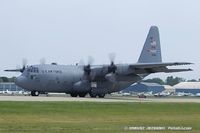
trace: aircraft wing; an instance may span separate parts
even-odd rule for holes
[[[171,62],[169,63],[138,63],[130,65],[129,68],[134,71],[134,73],[138,74],[149,73],[164,72],[168,73],[175,72],[191,71],[193,70],[191,69],[168,69],[167,66],[174,66],[185,65],[189,65],[193,63],[185,62]]]

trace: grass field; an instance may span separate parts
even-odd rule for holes
[[[170,126],[177,127],[183,126],[184,127],[192,127],[192,131],[186,131],[184,132],[199,133],[200,131],[200,104],[190,103],[109,103],[75,102],[0,102],[0,132],[3,133],[54,133],[79,132],[84,133],[88,132],[95,133],[102,133],[135,132],[132,130],[125,130],[124,127],[136,127],[143,126],[147,127],[150,126],[155,127],[162,126],[166,127]],[[146,132],[171,132],[183,132],[181,131],[173,131],[169,130],[155,131],[146,131],[134,131],[139,133]]]

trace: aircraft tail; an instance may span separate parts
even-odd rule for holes
[[[161,52],[160,41],[159,35],[159,31],[157,26],[151,26],[151,27],[148,34],[140,56],[138,60],[138,63],[149,63],[162,62]]]

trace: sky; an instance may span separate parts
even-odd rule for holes
[[[25,57],[28,61],[28,65],[39,64],[41,59],[45,58],[47,64],[53,62],[69,65],[74,64],[83,59],[86,63],[89,55],[95,59],[94,64],[109,64],[108,53],[116,53],[115,63],[136,63],[140,54],[150,26],[154,25],[159,26],[163,62],[185,61],[194,63],[194,65],[177,67],[178,68],[193,68],[194,72],[188,72],[168,74],[153,74],[147,78],[159,77],[164,79],[168,76],[178,76],[187,79],[200,79],[200,15],[199,0],[139,0],[0,0],[0,72],[0,76],[6,76],[10,77],[19,75],[19,73],[7,73],[2,70],[18,67],[17,66],[22,65],[22,61]]]

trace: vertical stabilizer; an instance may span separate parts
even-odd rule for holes
[[[162,62],[161,52],[160,41],[159,35],[159,31],[157,26],[151,26],[151,27],[147,36],[145,43],[143,47],[143,49],[139,58],[138,63],[149,63]]]

